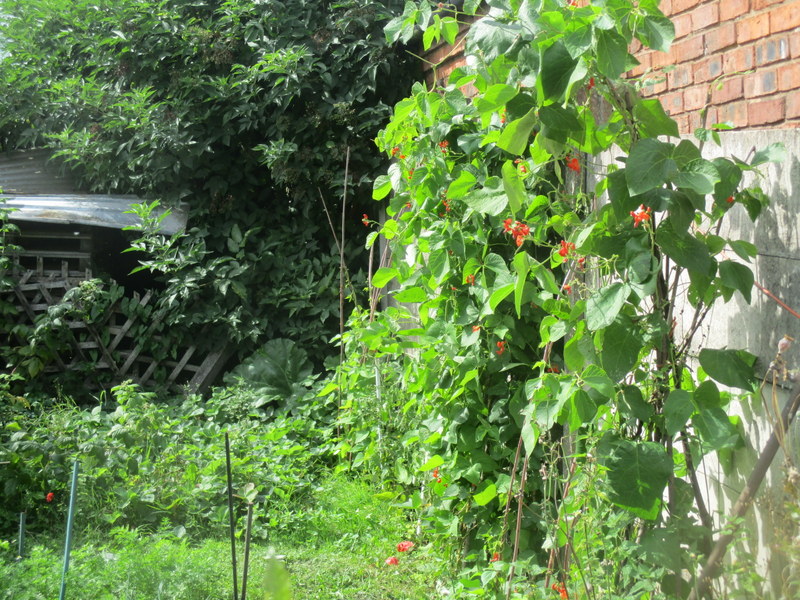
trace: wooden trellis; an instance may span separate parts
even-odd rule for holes
[[[229,354],[226,345],[209,350],[193,343],[177,347],[173,352],[166,352],[171,342],[158,334],[161,318],[145,322],[148,311],[144,310],[153,300],[153,293],[149,290],[142,298],[137,294],[127,303],[128,309],[124,314],[121,301],[114,302],[100,318],[89,319],[72,316],[66,321],[59,348],[50,347],[54,362],[45,369],[51,372],[74,372],[84,370],[87,374],[86,385],[94,388],[103,387],[101,382],[110,381],[112,385],[130,379],[147,387],[162,386],[193,391],[204,391],[213,383]],[[91,279],[91,271],[71,269],[68,260],[62,260],[60,270],[45,269],[43,257],[37,257],[36,269],[21,270],[13,290],[6,292],[7,299],[17,308],[18,324],[33,325],[42,314],[61,303],[68,291]],[[17,339],[16,344],[27,344],[29,340]],[[206,336],[201,333],[193,339],[204,340]],[[160,358],[152,354],[158,349],[162,350]]]

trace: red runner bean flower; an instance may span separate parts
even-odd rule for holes
[[[44,499],[49,503],[53,501],[55,496],[53,492],[49,492]]]
[[[553,590],[558,592],[561,600],[568,600],[569,597],[567,591],[566,586],[562,583],[554,583],[551,587]]]
[[[564,240],[563,239],[560,243],[561,246],[558,252],[559,256],[566,257],[569,255],[570,251],[575,250],[575,244]]]
[[[445,154],[447,153],[449,145],[449,142],[446,140],[444,140],[438,144],[440,148],[442,153]]]
[[[490,560],[490,562],[496,562],[500,560],[500,553],[498,552],[494,552]]]
[[[395,556],[391,556],[385,560],[385,564],[391,566],[398,565],[399,561]]]
[[[729,196],[726,200],[727,203],[730,204],[734,203],[735,201],[735,200],[734,196]]]
[[[365,226],[369,226],[369,218],[367,214],[365,213],[363,214],[362,215],[362,222]]]
[[[403,541],[397,544],[397,548],[398,552],[406,552],[412,549],[415,545],[413,542],[409,541]]]
[[[630,211],[630,215],[634,218],[634,227],[638,227],[639,224],[643,222],[649,222],[651,218],[651,207],[646,207],[642,204],[636,211]]]
[[[496,345],[497,345],[498,350],[496,350],[496,354],[499,356],[503,354],[505,352],[506,348],[506,342],[504,341],[498,341]]]
[[[579,158],[573,157],[569,158],[567,163],[567,167],[573,171],[578,172],[580,171],[580,163],[578,159]]]
[[[474,285],[475,281],[475,275],[473,274],[469,274],[471,275],[467,275],[466,279],[466,283],[468,283],[470,285]]]

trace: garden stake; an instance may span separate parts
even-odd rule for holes
[[[229,435],[226,431],[225,436],[226,468],[227,480],[227,488],[229,515],[229,522],[231,546],[231,556],[233,576],[233,600],[238,600],[238,587],[237,582],[238,578],[236,558],[235,531],[235,520],[233,510],[233,501],[232,482]]]
[[[245,542],[242,587],[240,600],[246,600],[246,596],[248,572],[249,561],[250,541],[252,527],[253,507],[253,502],[248,502],[247,522],[245,536]]]
[[[21,512],[19,516],[19,523],[18,546],[18,553],[17,560],[21,560],[24,555],[24,547],[25,529],[26,513]]]
[[[77,492],[78,460],[76,459],[74,463],[71,486],[68,512],[64,559],[61,584],[59,596],[59,600],[64,600],[66,587],[66,578],[68,570],[72,537],[72,531]]]

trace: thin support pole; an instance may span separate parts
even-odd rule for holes
[[[59,600],[64,600],[66,589],[66,578],[69,566],[70,555],[72,539],[72,532],[73,526],[77,492],[77,486],[79,463],[77,458],[74,463],[71,485],[70,498],[68,512],[65,546],[61,585],[60,587]]]
[[[248,502],[247,522],[245,535],[244,562],[243,569],[242,588],[240,600],[246,600],[246,596],[248,573],[249,559],[253,512],[253,502]]]
[[[21,560],[24,555],[25,533],[26,515],[25,511],[19,514],[19,524],[18,545],[18,549],[17,560]]]
[[[225,432],[225,439],[226,464],[227,484],[227,491],[229,514],[229,523],[231,547],[231,557],[233,581],[233,600],[238,600],[238,577],[236,557],[235,528],[235,519],[233,509],[232,475],[231,466],[230,445],[228,432]]]

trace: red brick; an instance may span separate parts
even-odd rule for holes
[[[710,31],[704,32],[704,41],[706,53],[712,53],[724,48],[727,48],[736,44],[736,32],[734,22],[726,22]]]
[[[698,35],[676,43],[671,47],[670,52],[671,60],[673,64],[680,64],[698,57],[702,56],[704,52],[703,35]]]
[[[747,46],[727,51],[723,57],[723,70],[726,74],[730,74],[748,70],[753,68],[754,64],[754,57],[753,46]]]
[[[728,21],[748,12],[750,9],[749,0],[724,0],[720,7],[720,21]]]
[[[641,42],[637,39],[633,39],[630,46],[629,51],[631,54],[635,54],[642,50],[643,46]]]
[[[790,53],[788,40],[786,37],[774,38],[774,37],[765,41],[756,43],[754,47],[754,52],[756,65],[764,65],[788,58]]]
[[[778,87],[779,91],[800,90],[800,62],[792,62],[778,67]]]
[[[639,61],[639,65],[635,67],[628,72],[628,77],[638,77],[642,75],[646,70],[650,69],[651,65],[651,57],[652,53],[643,53],[635,57]]]
[[[719,5],[717,1],[710,3],[701,5],[689,13],[691,16],[692,26],[695,31],[699,31],[715,24],[719,23]]]
[[[800,57],[800,31],[793,31],[788,35],[789,41],[790,51],[792,58],[796,58]]]
[[[723,104],[744,98],[743,85],[743,77],[737,77],[724,80],[719,87],[715,85],[712,90],[712,104],[717,105]]]
[[[785,1],[783,0],[752,0],[752,10],[756,11],[767,7]]]
[[[698,62],[694,65],[694,72],[693,79],[695,83],[700,83],[714,80],[722,74],[722,57],[718,55]]]
[[[674,118],[678,126],[679,132],[685,134],[691,133],[688,116],[684,114],[685,115],[680,115]]]
[[[800,95],[796,94],[789,94],[786,98],[786,118],[800,118]]]
[[[764,38],[768,36],[770,31],[770,13],[760,13],[740,20],[736,23],[737,33],[737,43],[742,44],[752,40]]]
[[[706,123],[709,125],[713,125],[719,123],[717,115],[717,110],[714,106],[709,106],[706,110]]]
[[[663,93],[667,90],[666,82],[663,77],[653,77],[645,80],[646,85],[641,89],[644,96],[652,96]]]
[[[681,39],[693,31],[692,26],[692,18],[690,13],[685,13],[672,19],[675,29],[675,39]]]
[[[664,109],[669,115],[677,115],[683,112],[683,94],[680,92],[672,92],[664,95],[660,98]]]
[[[777,70],[771,70],[769,71],[759,71],[755,73],[746,75],[743,84],[744,94],[746,98],[753,98],[773,93],[778,90]]]
[[[671,5],[671,14],[675,15],[696,6],[700,3],[700,0],[672,0]]]
[[[747,107],[748,113],[748,121],[749,125],[764,125],[778,122],[784,120],[785,108],[785,99],[781,97],[771,99],[748,103]]]
[[[679,65],[667,74],[667,82],[670,90],[678,89],[686,86],[692,83],[691,65]]]
[[[748,126],[748,103],[744,101],[727,104],[717,108],[718,118],[719,122],[725,122],[729,123],[735,128],[740,128]]]
[[[697,110],[688,114],[689,118],[689,127],[692,132],[701,127],[706,127],[711,124],[713,124],[713,121],[707,117],[705,119],[701,110]]]
[[[657,68],[671,65],[672,64],[671,54],[668,52],[664,52],[656,51],[651,54],[651,68]]]
[[[769,14],[770,22],[770,28],[771,32],[785,31],[800,26],[800,0],[795,0],[791,2],[775,8],[764,14]]]
[[[708,90],[706,86],[694,86],[686,89],[684,92],[684,111],[692,111],[697,110],[705,106],[708,95]]]

